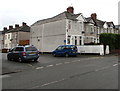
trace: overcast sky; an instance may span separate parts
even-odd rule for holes
[[[97,13],[97,18],[104,21],[113,21],[116,26],[118,23],[118,3],[120,0],[0,0],[0,30],[2,30],[4,26],[5,27],[9,27],[9,25],[13,25],[18,24],[21,26],[22,22],[26,22],[29,26],[35,22],[39,20],[40,20],[52,17],[56,15],[65,11],[67,7],[72,6],[74,7],[74,12],[75,14],[80,13],[82,13],[84,17],[88,17],[92,14],[90,13]]]

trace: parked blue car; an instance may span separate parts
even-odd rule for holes
[[[60,46],[52,52],[52,55],[55,56],[67,56],[65,57],[72,56],[77,56],[78,52],[77,54],[77,47],[74,45],[62,45]]]

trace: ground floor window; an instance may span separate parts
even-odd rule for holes
[[[77,45],[77,37],[75,35],[75,45]]]
[[[79,45],[81,45],[82,40],[82,36],[81,38],[80,36]]]
[[[70,44],[70,39],[67,39],[67,44]]]
[[[96,43],[96,38],[94,38],[94,43]]]
[[[69,35],[68,34],[67,43],[68,44],[70,44],[70,40],[71,36]]]
[[[72,36],[68,35],[67,38],[67,44],[70,45],[68,44],[75,45],[82,45],[82,38],[83,40],[82,36]]]

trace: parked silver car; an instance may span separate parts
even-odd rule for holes
[[[7,55],[7,58],[9,61],[16,60],[20,62],[28,61],[32,60],[37,61],[39,57],[39,52],[36,47],[29,45],[25,45],[27,46],[17,46],[13,48],[10,50],[9,51]]]

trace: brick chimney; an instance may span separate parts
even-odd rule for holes
[[[25,26],[28,25],[24,22],[23,21],[22,26]]]
[[[67,8],[67,12],[74,14],[74,8],[71,6]]]
[[[4,27],[3,30],[6,31],[7,29],[7,27]]]
[[[13,26],[10,25],[9,28],[9,30],[13,29]]]
[[[18,28],[19,26],[19,24],[15,24],[15,28]]]
[[[96,20],[97,18],[97,14],[96,13],[92,13],[91,16],[92,19]]]

